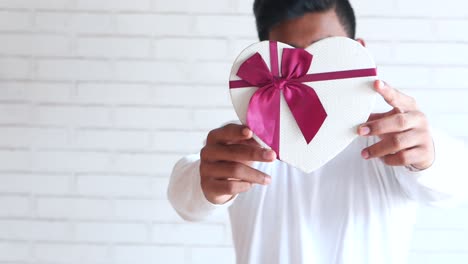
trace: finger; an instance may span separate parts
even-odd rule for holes
[[[374,158],[378,158],[396,153],[403,150],[412,148],[417,146],[421,144],[421,140],[420,133],[414,130],[411,130],[406,132],[400,133],[396,133],[384,139],[373,145],[362,150],[361,154],[363,158],[368,159]]]
[[[213,180],[210,184],[212,189],[217,191],[215,192],[220,195],[227,195],[225,194],[233,195],[249,191],[252,186],[252,184],[247,182],[240,181],[220,180]]]
[[[419,112],[409,112],[405,113],[401,113],[395,114],[379,119],[371,121],[362,125],[358,129],[358,135],[364,136],[381,135],[391,133],[406,131],[413,128],[419,127],[423,123],[425,118],[423,114]]]
[[[409,166],[412,164],[416,164],[423,161],[425,158],[424,152],[425,152],[423,148],[419,147],[414,147],[416,148],[406,149],[401,151],[394,154],[391,154],[383,157],[382,159],[384,163],[390,166]]]
[[[226,144],[239,141],[251,139],[253,134],[249,128],[243,125],[229,124],[222,127],[213,130],[209,132],[207,139],[207,144],[225,143]]]
[[[250,139],[242,141],[239,141],[238,144],[246,145],[259,148],[263,148],[262,147],[255,139],[251,138]]]
[[[219,180],[234,180],[248,182],[248,183],[266,185],[271,182],[271,176],[244,164],[235,162],[207,162],[200,165],[200,174],[205,178],[211,178]]]
[[[275,160],[276,156],[275,151],[271,150],[243,144],[239,144],[225,145],[216,144],[212,145],[206,145],[201,151],[200,156],[202,160],[211,161],[235,161],[239,162],[248,161],[253,161],[270,162]]]
[[[381,113],[372,113],[369,117],[367,121],[368,122],[369,122],[386,117],[395,114],[404,112],[397,108],[393,108],[393,109],[387,112]]]
[[[403,109],[407,111],[417,110],[417,106],[415,100],[411,97],[398,91],[397,89],[393,88],[381,80],[377,80],[374,84],[375,89],[384,99],[390,106]]]

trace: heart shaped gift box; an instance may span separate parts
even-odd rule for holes
[[[230,90],[232,102],[240,121],[253,131],[255,140],[265,147],[269,147],[276,152],[279,159],[307,173],[316,170],[344,150],[357,136],[356,130],[358,125],[366,122],[374,106],[377,94],[373,89],[373,82],[377,79],[376,66],[367,49],[355,40],[342,37],[330,37],[317,42],[305,49],[298,49],[282,43],[273,41],[265,41],[251,45],[240,54],[233,65],[230,76]]]

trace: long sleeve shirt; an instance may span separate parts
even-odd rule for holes
[[[319,169],[311,173],[304,173],[280,161],[269,163],[255,163],[253,167],[272,176],[272,182],[267,186],[255,185],[250,191],[238,195],[225,204],[219,205],[212,204],[206,199],[200,186],[199,155],[193,155],[182,158],[174,167],[168,190],[169,199],[176,211],[186,220],[196,221],[205,219],[217,210],[228,208],[231,222],[237,264],[257,264],[261,263],[276,264],[298,264],[303,263],[326,264],[397,264],[406,263],[413,229],[416,219],[417,206],[421,204],[438,205],[452,204],[463,199],[468,191],[467,155],[463,143],[440,134],[433,134],[436,157],[433,165],[428,169],[421,171],[412,171],[405,167],[393,167],[385,165],[380,159],[365,160],[360,155],[361,150],[377,142],[379,138],[371,137],[359,137],[336,157]]]

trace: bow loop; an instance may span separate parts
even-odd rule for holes
[[[310,53],[303,49],[294,49],[286,48],[283,49],[282,58],[281,69],[282,77],[289,80],[294,79],[305,76],[308,72],[310,68],[313,56]]]
[[[272,74],[267,65],[259,53],[257,52],[243,63],[239,68],[237,75],[252,86],[261,87],[273,82],[274,79]]]

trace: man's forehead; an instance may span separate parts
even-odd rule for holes
[[[329,11],[323,12],[308,13],[303,16],[296,18],[284,21],[274,26],[270,32],[269,37],[270,40],[274,40],[282,42],[298,48],[305,48],[322,39],[333,36],[347,36],[346,32],[339,20],[335,12],[333,10]]]

